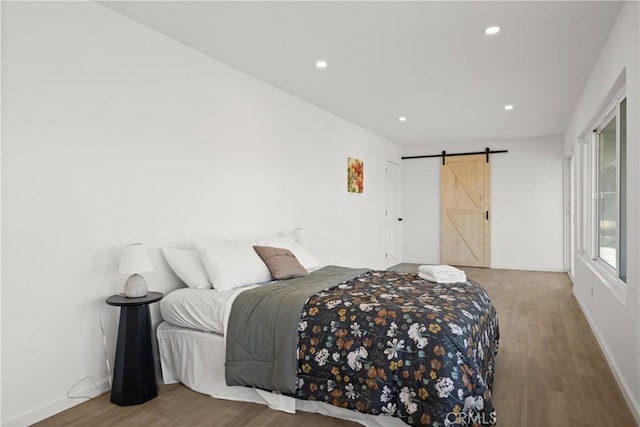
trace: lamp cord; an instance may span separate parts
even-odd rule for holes
[[[107,347],[106,336],[103,324],[103,321],[104,305],[101,310],[99,321],[101,333],[102,333],[103,341],[103,345],[105,361],[108,373],[108,379],[110,387],[111,390],[112,386],[112,378],[110,365],[108,355]]]
[[[90,399],[97,396],[79,395],[75,396],[71,395],[71,391],[82,382],[90,378],[93,382],[94,387],[97,391],[98,389],[96,381],[94,376],[86,376],[78,381],[67,390],[66,394],[67,398],[71,399],[75,399],[82,398]]]
[[[111,389],[112,385],[111,370],[108,355],[106,337],[103,322],[104,307],[102,307],[99,318],[99,324],[103,339],[103,346],[105,361],[108,373],[108,380]],[[66,394],[67,398],[72,399],[77,399],[82,398],[89,399],[93,398],[97,396],[79,395],[71,395],[72,390],[78,386],[79,384],[88,379],[92,380],[94,388],[99,395],[99,391],[95,376],[86,376],[79,380],[75,383],[67,390]]]

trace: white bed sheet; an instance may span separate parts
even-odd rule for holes
[[[171,292],[161,300],[160,306],[162,318],[173,325],[206,332],[214,332],[223,335],[232,300],[241,292],[256,286],[247,286],[230,290],[219,291],[211,289],[182,288]]]
[[[158,326],[157,333],[164,384],[180,382],[193,390],[216,398],[265,404],[273,409],[293,413],[297,410],[316,413],[356,422],[366,426],[377,427],[396,427],[407,426],[400,419],[383,415],[375,416],[340,408],[326,403],[294,399],[294,398],[247,387],[226,385],[224,365],[225,359],[225,339],[223,335],[178,327],[165,321]]]
[[[225,335],[226,325],[233,301],[241,292],[260,286],[267,286],[274,283],[281,283],[277,281],[272,281],[264,283],[244,286],[229,290],[220,291],[213,289],[183,288],[172,291],[161,300],[160,305],[161,315],[164,320],[175,326],[207,332],[213,332]],[[322,267],[318,267],[308,270],[312,272]]]

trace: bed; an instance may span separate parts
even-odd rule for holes
[[[418,274],[333,267],[320,268],[308,276],[257,285],[249,284],[221,291],[185,288],[171,293],[161,303],[163,321],[157,331],[164,383],[181,382],[196,391],[219,398],[267,404],[274,409],[292,412],[299,410],[316,412],[373,426],[414,425],[493,425],[497,420],[491,400],[495,357],[498,349],[499,329],[496,311],[484,289],[478,283],[437,284],[419,278]]]

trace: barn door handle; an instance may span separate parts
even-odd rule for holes
[[[489,213],[490,212],[486,211],[486,220],[489,220]]]

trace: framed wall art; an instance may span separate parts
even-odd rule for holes
[[[347,162],[347,176],[348,192],[357,193],[362,193],[363,191],[364,178],[363,171],[363,161],[356,158],[348,157]]]

